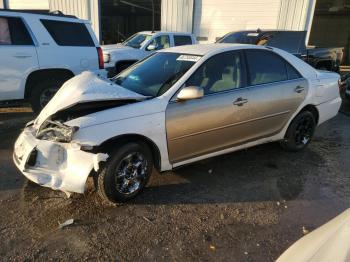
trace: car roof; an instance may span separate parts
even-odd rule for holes
[[[186,54],[199,55],[203,56],[208,54],[232,50],[238,50],[246,48],[247,48],[265,49],[269,47],[245,44],[241,44],[221,43],[214,43],[212,44],[204,44],[188,45],[173,47],[161,50],[158,52],[170,52]]]
[[[91,23],[87,20],[82,19],[75,17],[77,16],[70,15],[66,15],[60,12],[57,13],[53,12],[36,11],[24,10],[16,10],[4,9],[0,9],[0,13],[1,15],[17,17],[17,16],[30,17],[37,17],[39,20],[40,18],[47,19],[58,20],[65,21],[76,22]]]
[[[185,32],[181,32],[167,31],[140,31],[142,32],[137,32],[139,33],[152,35],[161,34],[159,33],[164,34],[179,34],[188,35],[192,35],[192,33]]]

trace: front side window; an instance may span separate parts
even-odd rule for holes
[[[246,83],[244,66],[243,66],[241,53],[236,51],[230,51],[232,52],[227,52],[216,55],[210,58],[199,67],[186,83],[186,86],[196,86],[204,88],[204,94],[208,94],[220,92],[237,88],[244,87]]]
[[[192,40],[191,36],[178,35],[174,35],[174,42],[175,46],[187,45],[191,45],[192,44]]]
[[[250,85],[256,85],[269,83],[287,80],[288,78],[286,70],[285,62],[282,58],[275,54],[269,51],[261,50],[245,50],[246,54],[249,72]]]
[[[56,43],[61,46],[95,46],[95,45],[84,23],[67,22],[61,21],[41,19],[41,21],[44,26]]]
[[[121,44],[123,44],[123,45],[138,49],[140,49],[143,44],[149,40],[152,36],[153,35],[143,34],[134,34]]]
[[[21,18],[15,17],[0,17],[0,45],[33,45],[33,41],[30,35]]]
[[[132,66],[124,71],[112,80],[117,84],[127,89],[146,96],[156,97],[162,95],[182,77],[200,58],[200,56],[192,56],[175,53],[162,52],[152,55],[134,66]]]
[[[151,43],[147,46],[146,50],[160,50],[165,48],[169,48],[170,46],[170,39],[168,35],[161,35],[163,36],[159,36],[152,40]]]

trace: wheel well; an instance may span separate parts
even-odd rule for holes
[[[321,61],[317,63],[316,66],[317,69],[324,68],[325,68],[330,71],[331,69],[332,71],[332,62],[330,61]]]
[[[57,76],[62,79],[68,79],[74,76],[73,72],[67,69],[45,69],[41,70],[38,70],[31,73],[30,74],[27,78],[25,86],[25,90],[24,97],[26,100],[30,95],[31,91],[36,82],[40,80],[41,79],[51,77],[57,77]]]
[[[160,152],[157,146],[153,141],[146,137],[141,135],[133,134],[129,134],[127,135],[123,135],[112,138],[109,139],[102,143],[101,145],[94,149],[94,151],[99,152],[104,151],[104,152],[112,150],[117,143],[119,145],[124,144],[130,142],[140,142],[146,144],[149,148],[151,150],[154,162],[154,164],[157,170],[161,170],[161,157]]]
[[[314,105],[308,105],[304,107],[300,112],[307,111],[311,112],[314,116],[315,118],[316,124],[318,124],[319,118],[319,113],[317,109]]]

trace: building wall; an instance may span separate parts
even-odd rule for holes
[[[229,32],[233,31],[249,29],[271,29],[310,30],[316,0],[218,0],[162,0],[161,30],[185,31],[194,33],[199,38],[200,42],[213,42],[218,38]]]
[[[195,0],[194,11],[193,33],[203,41],[200,42],[215,42],[217,38],[222,36],[229,32],[234,31],[247,29],[270,28],[276,28],[281,2],[281,0],[267,0],[263,1],[259,0]]]
[[[195,0],[161,0],[161,30],[169,31],[192,32],[192,22],[193,8],[193,4]]]
[[[100,39],[100,34],[99,11],[99,0],[73,0],[75,1],[69,0],[48,0],[49,6],[49,11],[54,11],[59,10],[65,14],[74,15],[82,19],[85,19],[91,21],[93,29],[95,33],[98,40]]]
[[[308,32],[306,42],[308,42],[309,35],[312,23],[312,20],[314,12],[316,0],[282,0],[281,3],[279,14],[277,27],[278,29],[295,30],[307,30]]]
[[[4,8],[4,4],[3,0],[0,0],[0,9]]]
[[[39,10],[48,10],[49,8],[49,0],[34,0],[36,1],[30,0],[5,0],[7,1],[7,5],[9,9],[20,9]]]

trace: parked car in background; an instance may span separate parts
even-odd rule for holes
[[[15,143],[14,160],[20,171],[29,179],[41,185],[64,191],[83,193],[88,175],[95,176],[99,194],[106,200],[113,202],[125,201],[137,195],[146,185],[154,167],[162,172],[203,159],[273,141],[280,141],[283,148],[292,151],[302,150],[311,142],[316,126],[335,116],[341,104],[338,85],[339,75],[332,72],[318,71],[291,54],[279,49],[253,45],[211,44],[174,47],[159,51],[125,70],[111,80],[98,78],[95,74],[86,72],[66,82],[35,120],[29,123]]]
[[[346,73],[341,76],[341,82],[340,82],[342,89],[344,92],[346,98],[350,100],[350,73]]]
[[[305,41],[307,31],[294,31],[272,30],[258,30],[254,31],[252,30],[231,32],[219,39],[218,39],[216,43],[236,43],[249,44],[262,45],[280,48],[293,54],[305,61],[315,68],[330,71],[339,72],[339,67],[343,58],[343,47],[325,48],[320,48],[313,46],[306,46]]]
[[[305,262],[327,262],[329,261],[346,262],[350,261],[350,209],[348,209],[325,224],[303,237],[286,250],[276,261],[279,262],[288,262],[292,261]]]
[[[195,36],[189,33],[153,31],[145,31],[134,34],[125,41],[119,44],[102,46],[105,65],[109,77],[114,76],[136,62],[159,50],[171,47],[185,45],[191,45],[196,43]]]
[[[88,21],[82,20],[72,16],[68,16],[60,14],[42,14],[4,10],[0,10],[0,103],[8,102],[29,101],[34,111],[39,112],[48,102],[65,81],[86,70],[102,73],[104,72],[99,70],[104,68],[102,51]]]

